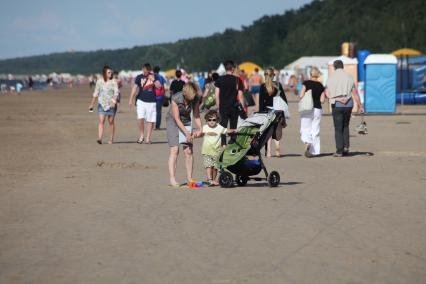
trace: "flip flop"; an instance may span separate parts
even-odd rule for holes
[[[98,144],[102,144],[102,140],[98,139],[97,142]]]
[[[145,139],[138,139],[137,142],[139,144],[143,144],[144,140]]]

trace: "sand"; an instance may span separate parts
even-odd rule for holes
[[[268,170],[278,170],[283,182],[278,188],[268,188],[264,182],[249,182],[249,186],[235,188],[169,189],[167,168],[168,150],[165,130],[155,131],[152,145],[136,145],[137,133],[135,114],[127,107],[128,89],[124,92],[125,98],[117,117],[117,143],[110,145],[96,145],[97,115],[87,111],[91,91],[86,87],[0,96],[0,195],[0,283],[284,283],[426,283],[426,116],[367,116],[369,135],[356,134],[354,128],[361,118],[352,119],[351,157],[335,158],[330,155],[335,150],[331,116],[323,116],[321,138],[323,157],[308,159],[302,156],[303,147],[298,134],[299,121],[295,102],[289,103],[293,116],[285,130],[282,145],[284,157],[267,159]],[[201,140],[197,140],[195,147],[195,177],[200,180],[204,178],[200,153]],[[178,180],[184,182],[183,158],[179,158]],[[425,112],[425,106],[404,107],[405,112]]]

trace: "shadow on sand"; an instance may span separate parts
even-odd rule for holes
[[[233,184],[235,185],[231,188],[258,188],[273,189],[273,187],[269,187],[268,183],[266,182],[262,182],[250,181],[244,186],[238,186],[237,184]],[[302,182],[288,181],[290,182],[280,182],[279,186],[275,188],[283,188],[283,189],[287,186],[292,186],[294,185],[305,184]]]
[[[362,156],[374,156],[374,153],[370,152],[366,152],[356,151],[354,152],[350,152],[343,157],[347,157]]]
[[[283,154],[279,156],[272,156],[272,158],[279,158],[294,157],[299,157],[303,155],[300,154]]]
[[[137,144],[137,142],[135,141],[114,141],[113,145],[114,144]],[[150,144],[166,144],[169,142],[165,141],[154,141]],[[141,145],[146,145],[146,143],[142,143]]]
[[[347,154],[343,156],[345,157],[364,156],[374,156],[374,153],[370,152],[364,152],[357,151],[353,152],[350,152]],[[335,154],[334,153],[322,153],[316,156],[310,157],[313,158],[331,157]]]

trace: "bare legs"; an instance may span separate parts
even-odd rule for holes
[[[110,133],[110,138],[108,142],[110,144],[112,144],[114,139],[115,131],[115,116],[108,116],[109,127]]]
[[[272,149],[272,140],[274,140],[275,146],[275,155],[276,157],[280,157],[281,156],[280,149],[280,140],[276,140],[271,138],[268,139],[266,147],[267,151],[266,152],[266,157],[272,157],[271,153]]]
[[[280,140],[275,140],[274,138],[275,146],[275,153],[276,157],[281,157],[280,146]]]
[[[170,184],[173,185],[178,185],[178,182],[176,180],[176,174],[177,160],[179,152],[179,146],[172,146],[174,147],[170,147],[169,159],[168,163],[169,171]],[[183,151],[185,155],[185,163],[187,175],[187,178],[188,182],[192,180],[193,166],[193,152],[192,147],[184,147]]]
[[[151,142],[151,138],[153,129],[154,123],[145,121],[145,119],[138,119],[137,122],[139,129],[140,134],[139,135],[139,141],[143,141],[144,140],[145,132],[145,127],[146,129],[146,142],[149,143]]]
[[[267,142],[266,149],[266,157],[271,157],[271,147],[272,137],[270,137]]]
[[[216,169],[212,167],[209,167],[207,168],[206,169],[207,178],[210,182],[211,180],[212,185],[218,185],[218,182],[216,181],[217,175],[217,171],[218,173],[217,169]]]
[[[258,112],[259,110],[259,93],[255,93],[253,94],[253,98],[255,105],[254,112]]]
[[[143,141],[144,137],[144,119],[138,119],[137,122],[140,134],[139,135],[139,141]]]
[[[147,143],[151,143],[152,142],[151,138],[154,125],[154,123],[150,122],[146,122],[146,130],[147,134],[146,138]]]
[[[99,115],[98,132],[98,143],[102,141],[103,133],[104,129],[105,117],[106,119],[105,115]]]
[[[104,126],[106,118],[106,116],[104,115],[99,115],[98,132],[98,138],[97,142],[100,144],[102,144],[102,139],[104,130]],[[110,138],[108,142],[110,144],[114,143],[113,142],[115,131],[115,116],[108,116],[109,127],[110,133]]]
[[[188,182],[192,180],[193,166],[193,152],[192,147],[184,147],[183,149],[185,156],[185,163],[186,167],[187,177]]]
[[[179,146],[172,146],[174,147],[170,147],[169,159],[168,163],[169,171],[170,184],[173,186],[174,185],[178,185],[178,183],[176,180],[176,173],[177,159],[179,152]]]

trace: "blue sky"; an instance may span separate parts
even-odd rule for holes
[[[198,36],[207,36],[217,32],[221,32],[228,28],[238,29],[243,25],[249,25],[255,20],[264,15],[280,14],[289,9],[295,9],[311,1],[309,0],[218,0],[213,1],[189,0],[176,1],[168,0],[158,1],[134,0],[99,1],[81,0],[59,1],[42,0],[26,1],[18,0],[10,1],[0,0],[2,11],[0,19],[0,59],[67,51],[71,50],[84,51],[103,49],[111,49],[165,42],[172,42],[180,39]]]

